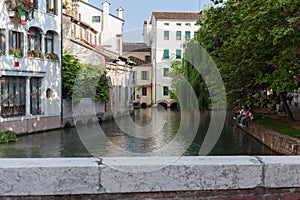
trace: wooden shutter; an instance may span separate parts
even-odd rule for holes
[[[57,15],[58,15],[58,0],[54,0],[54,14]]]
[[[21,33],[19,33],[20,39],[20,45],[19,48],[20,46],[22,57],[24,54],[24,33],[19,32]]]

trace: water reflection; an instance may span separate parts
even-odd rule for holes
[[[198,132],[191,145],[189,141],[189,134],[188,130],[184,135],[178,135],[177,132],[180,124],[181,116],[179,111],[172,111],[168,110],[166,121],[161,131],[153,137],[139,138],[129,135],[121,131],[114,121],[101,123],[101,127],[106,135],[99,137],[99,134],[92,131],[99,128],[98,124],[83,126],[80,131],[85,131],[82,139],[82,134],[78,135],[76,128],[50,131],[33,135],[19,137],[15,144],[0,144],[0,157],[12,158],[17,157],[90,157],[95,154],[101,156],[126,156],[126,154],[118,152],[117,149],[125,150],[128,152],[133,152],[138,154],[146,154],[151,155],[152,152],[158,152],[172,141],[173,148],[162,155],[176,155],[185,148],[188,150],[183,154],[186,156],[194,156],[198,155],[203,140],[207,131],[210,120],[210,114],[207,112],[202,112]],[[274,155],[276,154],[237,127],[231,119],[227,118],[222,134],[217,143],[209,155]],[[156,116],[149,113],[149,109],[136,110],[132,118],[139,126],[145,126],[151,122],[151,118]],[[86,149],[81,140],[88,144],[90,152]],[[108,146],[108,142],[112,144]]]

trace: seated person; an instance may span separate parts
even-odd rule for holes
[[[239,112],[239,115],[238,113],[236,120],[237,118],[237,122],[238,124],[241,123],[242,116],[243,118],[245,114],[245,107],[243,106]]]

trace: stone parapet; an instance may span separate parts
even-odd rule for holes
[[[258,125],[254,123],[249,123],[249,127],[247,128],[241,128],[249,134],[251,135],[264,144],[276,152],[286,155],[300,155],[300,139],[294,138],[287,135],[280,134],[274,131],[268,129],[260,125]]]
[[[229,194],[237,194],[242,191],[244,195],[254,191],[260,191],[260,194],[267,191],[286,190],[289,195],[295,195],[300,198],[300,156],[214,156],[202,157],[197,157],[106,157],[102,159],[90,158],[54,158],[32,159],[0,159],[0,197],[29,196],[62,196],[75,195],[97,196],[101,197],[112,195],[123,196],[143,194],[149,198],[161,195],[156,194],[174,194],[171,192],[182,193],[187,192],[188,194],[201,193],[206,194],[213,190],[215,195],[217,192]]]

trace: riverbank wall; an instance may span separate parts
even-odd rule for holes
[[[280,153],[278,154],[291,155],[300,155],[300,140],[286,135],[280,134],[276,132],[259,125],[255,123],[249,123],[249,125],[247,128],[241,127],[244,131],[251,135],[259,141],[264,144],[270,148],[274,151]]]
[[[0,199],[72,199],[150,199],[208,199],[212,200],[239,199],[286,199],[293,200],[300,199],[300,156],[212,156],[202,157],[121,157],[89,158],[54,158],[32,159],[0,159]]]

